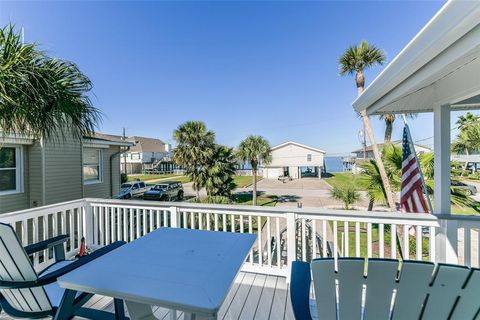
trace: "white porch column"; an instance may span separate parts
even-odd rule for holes
[[[450,135],[450,106],[438,106],[434,108],[434,157],[435,161],[434,168],[434,215],[451,215],[450,192],[450,170],[451,172],[450,147],[451,142]],[[436,262],[458,263],[457,244],[457,227],[455,221],[449,220],[441,220],[441,227],[437,230],[436,239]]]

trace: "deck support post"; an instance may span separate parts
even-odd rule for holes
[[[450,192],[450,173],[451,169],[450,148],[451,141],[450,136],[451,132],[450,125],[450,105],[441,105],[434,108],[434,207],[434,215],[451,215]],[[458,263],[457,242],[457,227],[455,221],[447,219],[442,219],[436,233],[436,262]]]

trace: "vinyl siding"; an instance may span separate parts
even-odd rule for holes
[[[40,144],[41,143],[37,142],[33,145],[28,147],[28,157],[29,161],[28,165],[29,169],[29,190],[28,188],[29,196],[29,207],[33,207],[42,206],[43,189],[42,180],[42,149]]]
[[[110,198],[112,194],[111,191],[111,181],[110,170],[113,168],[112,176],[113,186],[113,194],[119,193],[120,181],[120,158],[117,154],[113,159],[113,167],[110,167],[110,156],[120,151],[120,147],[116,146],[112,146],[107,149],[102,149],[103,167],[103,177],[102,182],[89,184],[84,185],[84,197],[106,198]]]
[[[28,160],[29,156],[28,151],[28,146],[22,146],[23,158],[23,192],[19,193],[12,194],[6,195],[0,195],[0,213],[2,213],[19,210],[25,209],[29,207],[29,200],[28,196],[29,184],[29,171]]]
[[[81,142],[71,137],[66,137],[63,139],[58,139],[55,141],[45,143],[45,205],[57,203],[77,199],[82,198],[82,163]]]

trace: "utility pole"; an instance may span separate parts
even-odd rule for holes
[[[126,155],[127,157],[126,153],[123,154],[124,158],[123,156],[124,162],[124,173],[127,174],[127,170]],[[123,141],[126,141],[125,128],[123,128],[123,132],[122,137]]]

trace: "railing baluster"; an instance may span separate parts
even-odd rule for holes
[[[234,214],[231,214],[231,232],[235,232],[235,218]]]
[[[129,221],[130,219],[129,227],[130,235],[129,242],[133,241],[134,239],[134,223],[135,219],[134,214],[134,210],[131,206],[129,209],[128,207],[129,213]]]
[[[379,230],[378,228],[379,236],[379,256],[380,258],[384,258],[384,224],[382,223],[383,224],[379,224]]]
[[[143,217],[142,221],[143,225],[143,235],[147,234],[148,232],[147,228],[148,224],[147,219],[147,211],[148,211],[147,209],[143,209],[142,212]]]
[[[195,219],[194,214],[193,212],[189,212],[190,218],[190,227],[191,229],[195,229]]]
[[[117,227],[116,222],[116,208],[114,207],[110,207],[111,214],[110,216],[111,220],[110,224],[111,228],[111,241],[112,243],[115,242],[116,230]]]
[[[164,227],[168,227],[169,226],[168,223],[167,210],[163,210],[163,225]]]
[[[105,206],[105,210],[104,214],[105,220],[105,245],[108,245],[110,242],[111,227],[110,224],[111,219],[110,218],[110,208],[107,206]]]
[[[271,244],[271,227],[270,222],[271,224],[270,217],[271,216],[267,216],[267,220],[266,224],[267,228],[267,262],[269,267],[273,266],[272,265],[272,254],[271,249],[272,251]]]
[[[306,261],[306,225],[306,221],[305,219],[301,219],[301,236],[302,254],[302,261]]]
[[[349,225],[348,221],[344,221],[344,245],[343,256],[345,257],[349,257]]]
[[[276,238],[275,242],[276,246],[276,252],[277,260],[276,258],[277,266],[277,267],[281,268],[281,248],[280,229],[280,218],[278,217],[276,217]],[[249,218],[251,218],[250,215]]]
[[[223,224],[223,229],[222,231],[226,232],[227,230],[227,225],[226,214],[222,214]]]
[[[371,223],[367,223],[367,257],[371,258],[372,256],[372,225]]]
[[[357,222],[355,224],[355,255],[356,257],[360,257],[361,256],[360,247],[361,239],[360,228],[360,224],[361,223]]]
[[[243,215],[241,215],[239,216],[240,222],[240,233],[244,233],[244,228]]]
[[[262,266],[263,264],[263,259],[262,240],[262,227],[261,216],[257,216],[257,235],[258,247],[259,265]]]
[[[469,227],[465,227],[463,230],[464,234],[464,265],[471,267],[472,263],[471,262],[471,230]]]
[[[390,229],[391,237],[390,241],[391,251],[391,257],[392,259],[396,259],[396,255],[397,237],[396,228],[396,224],[392,224]]]
[[[199,224],[198,223],[199,228],[197,229],[202,230],[203,230],[203,215],[200,211],[198,214],[198,218]]]
[[[128,224],[127,226],[128,219],[127,214],[127,210],[124,206],[122,209],[123,227],[122,225],[123,233],[123,241],[128,241]]]
[[[253,229],[252,216],[250,215],[248,216],[249,230],[249,234],[251,234],[253,233]],[[252,266],[254,262],[253,259],[253,250],[251,247],[249,257],[250,263]]]
[[[322,220],[322,257],[326,258],[327,256],[328,237],[327,236],[327,222],[326,220]]]
[[[338,233],[338,223],[335,219],[333,222],[333,250],[334,250],[333,254],[335,261],[337,260],[338,256],[338,237],[337,239]]]
[[[208,213],[206,213],[206,220],[207,230],[211,231],[209,230],[211,230],[210,225],[210,214]]]
[[[218,228],[218,215],[216,212],[214,215],[214,225],[215,231],[216,231],[220,230]]]
[[[149,232],[152,232],[154,229],[154,221],[155,215],[154,211],[155,210],[149,209],[149,224],[150,228]]]
[[[136,235],[135,239],[136,239],[140,238],[141,234],[141,210],[143,209],[135,209],[136,217]]]

